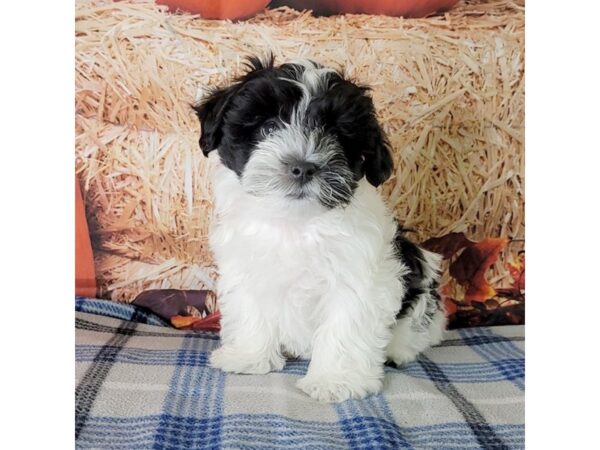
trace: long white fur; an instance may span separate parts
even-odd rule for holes
[[[349,398],[359,398],[381,391],[385,360],[389,358],[400,364],[411,360],[421,351],[441,339],[444,319],[440,310],[424,328],[422,321],[428,299],[423,296],[408,317],[395,321],[406,289],[401,280],[408,270],[396,253],[393,242],[397,224],[374,187],[362,178],[348,206],[328,209],[312,199],[290,199],[285,197],[287,186],[279,177],[285,157],[326,158],[327,151],[315,151],[315,140],[312,132],[302,133],[289,124],[269,140],[265,140],[253,152],[241,178],[222,164],[216,151],[210,154],[214,174],[215,216],[209,241],[221,274],[218,284],[219,303],[222,315],[221,347],[212,353],[210,360],[213,366],[229,372],[259,374],[282,369],[287,356],[312,359],[306,375],[296,385],[313,398],[322,401],[342,401]],[[323,69],[306,67],[306,96],[318,88]],[[425,253],[432,270],[427,276],[434,277],[439,261],[432,253]]]

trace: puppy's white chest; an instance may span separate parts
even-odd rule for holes
[[[269,223],[257,220],[248,220],[228,225],[224,224],[215,228],[211,237],[211,242],[218,260],[218,264],[232,264],[239,265],[238,270],[243,270],[247,277],[257,281],[261,278],[267,280],[271,286],[275,284],[293,284],[300,283],[306,285],[308,280],[317,278],[319,265],[324,264],[323,257],[325,243],[322,236],[308,226],[302,226],[281,222]]]
[[[214,228],[211,240],[221,269],[220,290],[227,291],[242,290],[251,308],[260,310],[269,325],[277,330],[275,334],[283,351],[292,356],[310,357],[312,337],[317,325],[315,314],[319,303],[331,282],[324,276],[331,271],[323,270],[327,263],[323,238],[308,227],[280,222],[269,224],[252,221],[244,222],[236,221],[235,225]],[[231,234],[232,226],[238,229]]]

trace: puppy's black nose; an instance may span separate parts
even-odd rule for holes
[[[290,166],[290,171],[292,176],[296,179],[300,181],[306,182],[310,180],[318,170],[318,165],[308,162],[296,162]]]

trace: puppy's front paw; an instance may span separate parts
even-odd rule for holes
[[[311,397],[322,402],[341,402],[348,399],[361,399],[370,394],[377,393],[381,390],[382,382],[379,380],[371,380],[367,382],[362,382],[359,380],[349,381],[341,377],[331,376],[316,377],[312,376],[307,376],[297,381],[296,386]]]
[[[243,351],[234,347],[225,345],[212,352],[210,359],[210,364],[213,368],[217,368],[227,372],[246,374],[265,374],[273,370],[281,370],[284,365],[284,360],[280,357],[272,358],[272,360],[265,356]]]

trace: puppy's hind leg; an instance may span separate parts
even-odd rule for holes
[[[446,325],[445,313],[436,293],[424,293],[411,307],[407,314],[399,318],[393,328],[392,337],[387,347],[386,352],[387,359],[399,366],[415,360],[418,354],[430,347],[441,342]]]
[[[397,321],[392,330],[392,338],[386,350],[386,357],[397,365],[401,365],[413,361],[417,355],[431,346],[439,343],[442,339],[446,324],[446,319],[442,301],[437,291],[439,285],[441,256],[421,248],[409,241],[399,232],[396,237],[396,245],[400,258],[410,270],[403,278],[406,289],[402,303],[402,307],[397,316]]]

